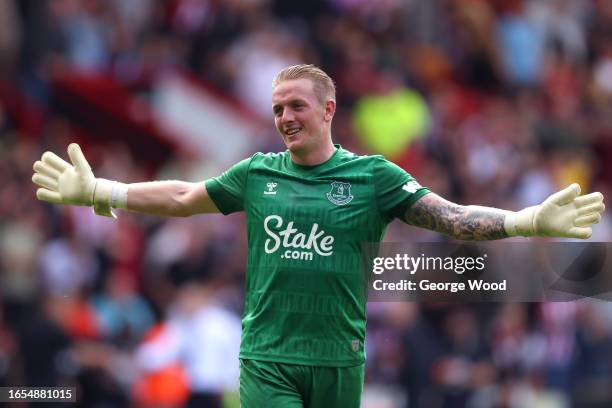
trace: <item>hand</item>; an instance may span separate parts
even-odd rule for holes
[[[67,149],[72,165],[68,163],[53,153],[48,151],[43,154],[41,160],[35,162],[33,168],[35,172],[31,180],[40,187],[36,193],[38,199],[44,201],[59,204],[69,204],[87,206],[93,206],[94,193],[96,184],[96,180],[93,173],[78,144],[72,142]]]
[[[592,235],[591,225],[598,223],[601,219],[601,214],[604,210],[603,195],[598,192],[580,196],[580,186],[575,183],[550,196],[540,205],[527,208],[516,213],[508,214],[505,225],[508,235],[560,237],[586,239]]]
[[[68,204],[94,207],[94,212],[98,215],[116,217],[111,210],[111,201],[122,208],[127,208],[127,188],[125,184],[95,177],[78,144],[72,142],[67,149],[72,165],[65,161],[52,152],[45,152],[40,161],[35,162],[33,168],[35,172],[31,180],[40,187],[36,193],[38,200],[59,204]]]

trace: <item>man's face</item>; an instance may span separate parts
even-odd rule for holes
[[[317,98],[312,81],[306,78],[282,81],[273,89],[272,104],[276,127],[283,139],[288,149],[294,153],[307,153],[312,151],[322,144],[324,137],[329,134],[329,124],[333,116],[335,104],[332,100],[324,104]]]

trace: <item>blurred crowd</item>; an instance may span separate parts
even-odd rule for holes
[[[281,138],[274,134],[270,104],[271,80],[283,66],[305,62],[318,64],[335,79],[338,89],[338,107],[333,126],[333,141],[361,154],[383,153],[439,195],[461,204],[480,204],[515,210],[538,203],[559,188],[577,180],[585,191],[599,191],[612,198],[612,1],[606,0],[312,0],[0,0],[0,273],[0,385],[78,386],[81,407],[177,407],[189,403],[204,406],[236,406],[237,361],[246,256],[245,222],[242,215],[165,219],[121,213],[116,221],[92,215],[91,209],[47,205],[36,201],[31,167],[45,149],[63,154],[68,143],[80,140],[97,176],[128,182],[172,178],[196,181],[203,164],[178,150],[153,170],[145,158],[116,141],[87,137],[96,130],[79,128],[56,104],[51,78],[66,71],[105,76],[147,99],[147,89],[164,73],[180,70],[212,86],[270,124],[270,129],[254,136],[253,150],[283,150]],[[603,407],[612,404],[612,305],[592,299],[578,302],[499,304],[370,303],[368,313],[365,407]],[[394,221],[387,233],[387,241],[443,241],[447,238]],[[593,241],[612,242],[612,219],[607,213],[594,231]],[[214,163],[215,152],[202,159]]]

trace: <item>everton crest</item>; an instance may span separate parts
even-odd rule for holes
[[[326,194],[329,201],[337,205],[345,205],[352,201],[353,197],[351,193],[351,186],[349,183],[337,182],[331,182],[331,191]]]

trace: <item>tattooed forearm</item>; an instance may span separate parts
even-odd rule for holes
[[[486,207],[457,205],[442,198],[433,193],[429,193],[421,198],[411,207],[407,211],[404,219],[408,224],[439,232],[461,240],[494,240],[508,237],[504,227],[504,222],[507,211]]]

